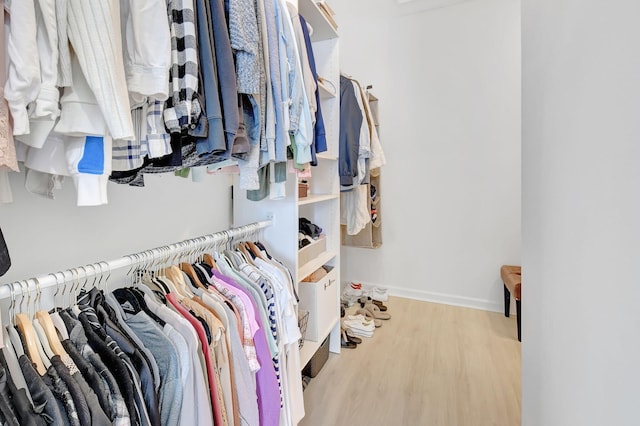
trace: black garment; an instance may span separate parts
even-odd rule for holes
[[[59,376],[55,370],[54,366],[50,365],[42,379],[43,383],[50,389],[55,399],[55,401],[63,416],[64,425],[79,426],[78,416],[73,401],[66,385]]]
[[[11,265],[11,261],[8,249],[1,229],[0,230],[0,276],[4,275],[9,269]]]
[[[132,410],[140,423],[147,424],[142,414],[145,410],[145,404],[144,395],[139,392],[136,384],[140,384],[140,378],[135,370],[131,361],[118,345],[106,332],[102,327],[94,328],[86,313],[83,312],[78,316],[85,332],[89,344],[95,352],[97,352],[103,360],[107,357],[114,356],[118,361],[120,367],[124,370],[116,372],[112,370],[119,381],[126,376],[131,386],[131,394],[133,406],[129,407],[127,397],[123,394],[127,403],[127,409],[131,416]],[[105,364],[108,365],[105,359]]]
[[[128,369],[125,365],[123,360],[110,349],[105,341],[96,333],[88,322],[80,320],[89,345],[100,357],[106,366],[114,376],[118,378],[117,382],[121,393],[125,401],[131,420],[132,425],[140,425],[140,420],[135,401],[135,392],[133,382]],[[75,320],[67,311],[61,311],[60,315],[69,331],[73,329]]]
[[[20,424],[15,411],[11,403],[10,398],[7,381],[8,374],[4,368],[0,366],[0,413],[2,416],[2,424],[9,426],[19,426]]]
[[[198,321],[200,322],[204,329],[207,339],[209,346],[212,342],[212,337],[210,329],[208,323],[201,317],[197,315],[194,311],[190,310],[190,314]]]
[[[23,353],[18,360],[19,364],[24,376],[35,407],[36,412],[41,411],[42,415],[45,419],[47,424],[63,425],[68,424],[68,421],[61,411],[52,392],[43,381],[39,374],[35,370],[30,360]]]
[[[82,377],[96,394],[101,407],[107,416],[112,420],[114,415],[109,398],[109,394],[113,391],[119,392],[118,388],[113,390],[109,388],[108,382],[101,377],[92,363],[83,357],[71,341],[67,339],[61,342],[65,350],[74,362]],[[111,374],[107,368],[99,358],[102,374]],[[86,398],[84,404],[86,407]],[[77,409],[80,410],[77,403]],[[87,410],[88,413],[88,405]]]
[[[52,365],[60,377],[66,384],[71,397],[74,403],[76,412],[76,417],[81,425],[86,425],[91,424],[91,416],[84,393],[76,381],[72,377],[68,368],[62,361],[58,355],[55,355],[51,360]],[[70,416],[70,421],[73,425],[73,421]]]
[[[132,312],[134,314],[143,311],[157,323],[162,327],[166,326],[164,321],[152,312],[149,309],[144,299],[144,295],[139,290],[131,288],[121,288],[113,291],[112,294],[123,308],[123,310]]]
[[[210,279],[198,266],[199,265],[193,265],[193,268],[198,278],[202,284],[208,287]]]
[[[100,406],[97,396],[82,377],[79,372],[75,372],[72,377],[78,383],[80,390],[84,393],[90,414],[91,418],[91,426],[111,426],[111,421],[104,412]]]
[[[317,239],[323,231],[322,228],[314,224],[306,218],[302,217],[299,220],[299,232],[305,235],[309,236],[314,239]]]
[[[113,310],[113,308],[104,302],[104,298],[101,292],[94,288],[88,293],[81,293],[78,299],[79,303],[87,303],[90,308],[97,314],[96,318],[106,332],[118,345],[123,352],[127,355],[131,362],[140,379],[140,384],[151,423],[159,426],[161,422],[159,403],[152,369],[146,355],[118,324],[118,320]],[[85,310],[84,305],[79,305],[81,310]],[[81,315],[88,315],[91,311],[82,313]]]
[[[20,421],[20,425],[25,426],[43,426],[47,424],[47,418],[41,417],[41,408],[37,413],[27,395],[27,390],[23,388],[18,389],[10,375],[7,374],[6,379],[6,383],[9,397],[11,398],[12,405]],[[10,371],[3,352],[4,351],[0,350],[0,363],[5,370],[6,371]]]
[[[154,381],[154,375],[145,357],[137,347],[115,323],[103,316],[104,322],[103,326],[110,337],[117,343],[120,348],[129,358],[135,370],[139,374],[141,388],[151,423],[154,425],[160,425],[161,421],[159,403]]]

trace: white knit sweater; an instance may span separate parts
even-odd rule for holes
[[[68,0],[68,32],[70,41],[77,56],[83,73],[95,97],[106,122],[110,133],[114,139],[133,139],[134,133],[130,110],[130,106],[124,69],[120,20],[120,9],[118,0]],[[62,114],[66,113],[63,108]]]

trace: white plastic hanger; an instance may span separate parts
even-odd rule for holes
[[[66,340],[69,339],[68,332],[64,323],[57,310],[50,314],[50,316],[53,324],[59,335],[62,340]],[[57,272],[54,276],[56,280],[56,291],[54,294],[54,309],[57,305],[56,300],[60,287],[60,282],[58,278]],[[64,273],[60,272],[62,277],[64,283]],[[65,291],[66,289],[66,281],[65,283]]]
[[[34,319],[32,323],[34,329],[38,338],[38,342],[39,344],[38,349],[42,362],[47,370],[51,365],[50,359],[55,355],[51,349],[50,345],[48,343],[47,337],[43,329],[40,325],[37,319]]]

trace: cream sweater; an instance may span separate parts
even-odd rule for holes
[[[68,32],[70,41],[79,61],[82,71],[102,113],[110,133],[114,139],[131,139],[134,135],[127,85],[125,76],[121,36],[120,9],[118,0],[68,0]],[[65,110],[63,105],[62,113],[64,117]]]

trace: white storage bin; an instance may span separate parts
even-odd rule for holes
[[[339,319],[339,306],[338,302],[339,292],[339,284],[337,280],[335,268],[330,271],[318,282],[300,282],[299,286],[300,308],[309,312],[309,316],[307,324],[306,336],[306,340],[317,341],[323,340],[330,333],[331,329]]]

